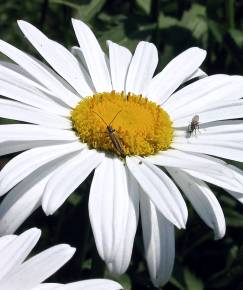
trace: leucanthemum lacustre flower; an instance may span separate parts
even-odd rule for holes
[[[72,53],[58,43],[49,39],[33,26],[23,21],[18,22],[22,32],[52,68],[5,42],[0,41],[0,51],[17,64],[2,62],[0,68],[0,94],[5,97],[0,100],[0,117],[18,120],[26,123],[0,126],[0,155],[24,151],[8,163],[0,173],[0,195],[8,193],[0,208],[0,234],[12,233],[40,205],[47,215],[53,214],[94,169],[89,199],[89,214],[98,252],[113,273],[123,274],[129,265],[140,212],[142,224],[145,254],[151,278],[155,286],[166,283],[170,277],[174,261],[174,225],[178,228],[185,228],[188,212],[180,191],[184,193],[202,219],[215,233],[215,239],[225,235],[225,219],[218,201],[206,182],[222,187],[241,202],[243,197],[243,172],[219,159],[219,157],[243,162],[243,123],[234,119],[243,117],[243,81],[241,77],[219,74],[205,77],[179,89],[182,84],[196,76],[205,76],[199,68],[206,55],[204,50],[194,47],[183,52],[170,62],[161,72],[154,76],[158,60],[157,48],[151,43],[142,41],[137,46],[133,56],[128,49],[108,40],[108,57],[103,51],[88,26],[78,20],[73,20],[73,25],[80,47],[72,47]],[[199,116],[200,132],[194,131],[189,134],[188,127],[195,115]]]
[[[66,244],[62,244],[54,246],[26,260],[27,257],[35,246],[40,237],[41,231],[35,228],[32,228],[18,236],[14,235],[7,235],[0,238],[0,257],[1,255],[0,264],[0,289],[5,290],[46,290],[48,289],[63,290],[117,290],[122,289],[122,286],[115,282],[105,279],[93,279],[75,282],[63,285],[64,284],[52,283],[41,283],[48,278],[69,261],[75,252],[75,249]]]

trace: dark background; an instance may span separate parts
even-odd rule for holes
[[[69,47],[77,44],[71,25],[71,17],[82,19],[91,26],[106,52],[105,41],[110,39],[133,50],[139,40],[152,41],[158,47],[160,59],[159,70],[174,57],[179,53],[192,46],[198,46],[207,50],[207,57],[202,68],[209,74],[216,73],[243,74],[243,1],[230,0],[226,1],[218,0],[199,1],[179,0],[78,0],[12,0],[6,1],[0,0],[0,38],[22,49],[39,57],[17,28],[16,19],[22,19],[27,20],[38,27],[50,37]],[[212,231],[205,226],[188,204],[190,213],[186,231],[177,231],[175,268],[171,280],[163,289],[168,290],[198,290],[207,289],[238,290],[243,289],[243,206],[220,189],[215,186],[213,189],[223,208],[227,223],[227,230],[226,235],[221,241],[214,241]],[[98,257],[90,227],[87,210],[88,193],[91,180],[91,175],[69,199],[54,216],[46,217],[41,209],[37,210],[18,231],[19,233],[32,226],[36,226],[42,229],[42,238],[36,248],[36,252],[58,243],[69,243],[77,248],[77,252],[73,259],[60,271],[49,280],[64,283],[72,281],[95,277],[111,277]],[[152,289],[143,255],[143,246],[141,236],[141,227],[139,226],[135,242],[132,261],[127,273],[118,279],[123,285],[126,290],[133,289]],[[11,156],[5,156],[0,159],[0,163],[2,167]],[[0,119],[1,124],[7,120]],[[5,59],[1,54],[0,58]]]

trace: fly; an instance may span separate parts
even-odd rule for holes
[[[93,111],[101,120],[105,123],[108,135],[111,140],[114,147],[118,153],[119,153],[120,157],[125,158],[125,153],[123,149],[120,141],[117,135],[115,134],[116,130],[112,127],[112,123],[116,118],[121,111],[122,110],[118,111],[110,123],[108,125],[106,122],[97,112]]]
[[[194,131],[196,137],[197,130],[199,133],[199,115],[195,115],[192,119],[190,124],[188,125],[187,132],[189,136],[190,138],[192,134]]]

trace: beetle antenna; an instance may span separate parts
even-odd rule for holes
[[[118,111],[112,120],[109,124],[109,126],[110,126],[117,116],[122,110]]]
[[[100,114],[94,111],[91,111],[94,113],[104,122],[106,126],[108,126],[107,122],[104,120]]]

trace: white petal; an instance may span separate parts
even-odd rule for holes
[[[16,269],[4,279],[0,281],[0,285],[3,289],[10,290],[14,289],[23,290],[30,290],[49,277],[65,264],[73,255],[76,250],[68,245],[62,244],[48,249],[33,257],[24,263]]]
[[[51,96],[47,96],[47,95],[36,88],[31,86],[16,82],[10,77],[10,80],[0,80],[0,94],[5,97],[19,101],[22,103],[24,103],[51,113],[53,114],[56,110],[60,115],[70,116],[70,108],[66,108],[64,104],[61,105],[56,102],[52,101]]]
[[[34,247],[38,241],[41,233],[40,230],[34,228],[25,232],[11,241],[1,252],[0,269],[0,283],[1,289],[5,289],[2,285],[2,281],[11,270],[15,268],[20,265],[29,254]]]
[[[105,59],[104,54],[97,40],[93,33],[88,26],[81,21],[80,20],[72,19],[72,21],[76,36],[78,40],[81,49],[85,58],[86,63],[88,67],[93,83],[97,92],[110,92],[112,89],[109,71]]]
[[[46,67],[46,66],[13,46],[1,40],[0,41],[0,51],[4,54],[10,58],[33,76],[50,90],[61,100],[67,104],[71,107],[75,106],[81,99],[73,93],[64,86],[58,79],[53,72],[51,73]]]
[[[167,170],[184,193],[190,201],[198,214],[207,225],[214,230],[215,235],[215,239],[220,239],[225,235],[226,227],[224,215],[221,207],[217,199],[206,183],[189,175],[184,172],[180,170],[168,169]]]
[[[57,170],[50,179],[47,184],[44,193],[42,204],[43,209],[47,215],[52,214],[60,207],[69,196],[87,177],[98,165],[104,157],[104,153],[99,153],[95,150],[84,149],[83,151],[71,159]],[[61,183],[61,187],[59,186]]]
[[[47,112],[54,113],[59,115],[68,116],[70,115],[70,109],[63,104],[58,103],[56,98],[53,98],[51,91],[50,91],[36,82],[32,80],[30,76],[26,77],[23,73],[23,71],[21,75],[19,72],[9,68],[5,63],[0,62],[0,93],[1,95],[27,104],[35,107],[40,108]],[[17,67],[20,68],[18,65],[12,64]]]
[[[0,251],[4,250],[5,247],[9,244],[15,239],[16,239],[17,236],[15,235],[6,235],[0,238]]]
[[[233,103],[239,100],[243,95],[242,91],[243,89],[243,82],[233,81],[232,78],[228,78],[232,81],[229,83],[225,82],[220,87],[212,89],[211,91],[205,92],[205,87],[200,89],[196,94],[197,98],[178,108],[171,110],[170,106],[168,113],[172,112],[172,116],[173,120],[185,117],[191,114],[196,115],[194,114],[202,115],[199,113],[204,111],[219,107],[225,104],[222,102],[226,102],[225,105],[230,105],[231,101]]]
[[[12,233],[33,213],[41,204],[42,198],[44,191],[46,185],[51,176],[63,165],[71,159],[76,153],[72,153],[52,161],[43,166],[36,170],[30,175],[21,182],[14,187],[8,194],[2,202],[0,206],[0,235]]]
[[[234,177],[234,173],[232,171],[229,167],[227,163],[222,160],[204,154],[194,153],[187,154],[184,156],[191,155],[202,162],[202,164],[207,165],[209,169],[210,170],[206,171],[201,170],[201,165],[200,167],[199,165],[197,169],[186,169],[182,167],[181,169],[182,169],[191,175],[195,177],[227,189],[232,190],[240,191],[242,190],[242,186],[240,182]],[[174,154],[180,156],[181,155],[183,156],[185,152],[175,151]],[[189,161],[190,157],[188,156]]]
[[[62,45],[47,38],[44,34],[31,24],[24,21],[18,21],[18,25],[24,34],[31,43],[38,51],[47,62],[67,81],[73,86],[80,95],[84,97],[92,95],[93,93],[86,81],[84,75],[80,66],[78,62],[74,56],[64,47]]]
[[[243,184],[243,171],[237,167],[229,164],[228,167],[231,169],[234,176],[242,186]],[[243,190],[236,191],[228,190],[226,188],[226,191],[240,202],[243,203]]]
[[[187,127],[183,129],[181,128],[174,131],[174,141],[181,143],[191,143],[199,141],[204,141],[208,140],[210,142],[214,141],[219,142],[243,142],[242,132],[243,134],[243,122],[240,120],[225,120],[223,121],[217,121],[204,124],[199,124],[199,131],[197,130],[196,134],[193,133],[190,138],[188,138]]]
[[[238,100],[236,101],[231,101],[221,102],[215,106],[212,106],[208,108],[204,109],[203,108],[196,111],[199,116],[200,120],[200,127],[202,123],[206,123],[221,120],[233,119],[242,118],[243,116],[243,102],[242,100]],[[195,111],[191,111],[190,113],[183,113],[182,117],[175,112],[175,118],[173,121],[173,127],[179,127],[188,126],[195,115]]]
[[[167,283],[170,278],[173,269],[175,254],[175,241],[174,226],[166,219],[160,214],[154,205],[149,199],[145,193],[141,192],[141,212],[142,222],[143,236],[145,251],[145,255],[151,279],[155,287],[158,287]]]
[[[65,144],[69,142],[61,141],[37,141],[39,140],[33,141],[10,141],[0,140],[0,156],[8,154],[26,150],[32,148],[43,146],[54,145],[61,144]]]
[[[241,202],[242,202],[243,187],[243,175],[242,170],[237,167],[230,164],[228,164],[222,160],[211,156],[205,155],[202,157],[206,159],[210,162],[217,163],[222,165],[228,170],[222,176],[218,175],[219,176],[212,176],[212,180],[210,180],[204,179],[207,181],[215,184],[224,188],[225,189],[237,199]],[[190,174],[198,178],[198,173],[196,173],[192,171],[187,170]],[[200,176],[200,171],[199,174]]]
[[[32,290],[54,290],[52,289],[59,290],[63,290],[62,284],[50,283],[45,283],[41,284],[31,289]]]
[[[49,141],[47,140],[53,141],[57,140],[68,141],[76,141],[78,138],[74,132],[69,130],[64,130],[49,128],[42,126],[38,125],[20,124],[12,124],[10,125],[1,125],[0,127],[0,131],[1,141]]]
[[[196,47],[193,47],[183,52],[175,58],[158,74],[153,78],[146,90],[145,95],[151,100],[160,104],[165,102],[174,91],[189,77],[196,71],[206,57],[206,51],[203,50]]]
[[[241,162],[243,162],[243,154],[242,156],[243,148],[243,144],[238,142],[230,142],[226,140],[217,140],[217,136],[215,136],[215,140],[203,138],[201,139],[196,137],[184,138],[185,139],[179,138],[174,138],[174,142],[171,145],[171,147],[180,150],[207,154],[216,156]]]
[[[127,75],[126,86],[126,92],[129,93],[129,92],[137,94],[142,94],[147,86],[151,80],[158,63],[158,54],[157,49],[154,44],[147,42],[141,41],[137,46],[134,54],[131,61]]]
[[[71,129],[72,125],[70,120],[66,118],[42,111],[42,110],[25,105],[18,102],[2,99],[0,99],[0,117],[3,118],[17,120],[25,122],[32,123],[45,126],[48,127],[62,129]]]
[[[120,92],[125,90],[125,83],[130,62],[131,62],[132,56],[131,52],[126,48],[115,43],[111,41],[107,41],[107,42],[109,49],[109,57],[111,74],[112,86],[113,90]]]
[[[174,224],[179,228],[184,228],[186,223],[188,213],[187,210],[186,205],[179,191],[175,185],[169,177],[161,170],[157,167],[151,164],[144,159],[140,158],[132,157],[134,158],[127,158],[126,162],[129,169],[131,173],[135,178],[144,191],[149,197],[156,207],[168,220]]]
[[[82,150],[85,145],[83,145],[79,142],[74,142],[69,144],[55,145],[37,148],[31,149],[19,155],[12,159],[7,164],[0,173],[0,195],[2,195],[8,191],[18,183],[37,169],[45,164],[65,155],[73,152]]]
[[[124,288],[119,284],[116,282],[110,280],[104,279],[89,279],[91,280],[86,280],[78,282],[70,283],[59,289],[62,290],[119,290]]]
[[[145,159],[153,164],[161,166],[178,167],[178,168],[191,169],[197,170],[199,167],[201,172],[202,171],[207,173],[218,174],[225,174],[227,173],[225,167],[220,164],[216,163],[210,162],[202,156],[200,156],[193,154],[180,151],[178,150],[170,149],[168,150],[159,152],[158,154],[151,156],[145,157]]]
[[[125,272],[129,264],[131,256],[134,238],[136,231],[138,219],[138,191],[134,183],[130,184],[130,178],[123,162],[116,158],[105,158],[101,164],[96,168],[90,191],[89,204],[89,215],[98,251],[101,257],[108,263],[113,263],[110,265],[110,269],[113,273],[120,274]],[[129,190],[135,190],[132,192]]]
[[[218,174],[209,174],[202,172],[199,171],[201,170],[183,170],[192,176],[203,180],[207,182],[218,186],[223,188],[231,190],[240,191],[242,190],[242,187],[234,177],[234,176],[231,177]]]
[[[127,184],[127,180],[124,165],[119,159],[106,157],[96,169],[94,175],[90,191],[89,204],[89,215],[98,251],[102,259],[107,263],[111,262],[114,258],[118,249],[119,244],[121,237],[124,218],[124,209],[126,212],[129,205],[129,196]]]
[[[134,240],[135,235],[137,227],[139,216],[139,188],[137,183],[135,179],[127,172],[128,185],[129,199],[130,199],[129,204],[128,212],[124,224],[123,232],[121,238],[120,244],[115,258],[108,266],[110,271],[117,274],[121,274],[125,272],[129,265],[131,258]]]
[[[95,88],[92,80],[90,76],[86,61],[82,51],[80,48],[81,47],[74,46],[72,47],[71,48],[71,52],[78,61],[84,75],[85,79],[92,91],[93,92],[95,92]]]
[[[37,183],[29,189],[28,187],[31,180],[28,178],[18,185],[11,191],[8,194],[0,204],[0,236],[2,235],[9,234],[15,232],[20,225],[41,205],[41,198],[44,189],[41,183]]]
[[[39,84],[41,83],[37,80],[30,74],[17,64],[12,62],[1,60],[0,59],[0,63],[1,69],[9,69],[4,71],[8,71],[12,73],[12,75],[16,77],[16,80],[21,81],[26,84],[31,84],[31,86],[38,86],[42,89],[40,90],[48,90],[43,86]],[[6,80],[5,75],[1,75],[2,78]]]
[[[189,81],[195,78],[199,78],[200,79],[208,76],[204,71],[199,68],[195,71],[195,72],[186,79],[185,82]]]
[[[175,114],[181,110],[185,110],[186,111],[193,108],[193,103],[197,102],[201,102],[203,107],[205,107],[211,99],[211,103],[220,100],[221,95],[217,93],[217,99],[214,98],[214,93],[220,91],[223,93],[225,87],[229,87],[233,90],[231,83],[241,83],[233,80],[230,76],[221,74],[217,74],[199,80],[188,85],[174,93],[167,101],[163,103],[163,108],[171,115]],[[194,109],[195,114],[197,113]]]
[[[90,84],[89,85],[94,89],[93,85],[92,80],[90,77],[88,70],[87,64],[85,60],[85,58],[82,51],[80,47],[76,46],[72,46],[74,47],[71,47],[71,52],[76,58],[79,62],[79,63],[82,67],[83,69],[86,73],[86,75],[90,81]]]

